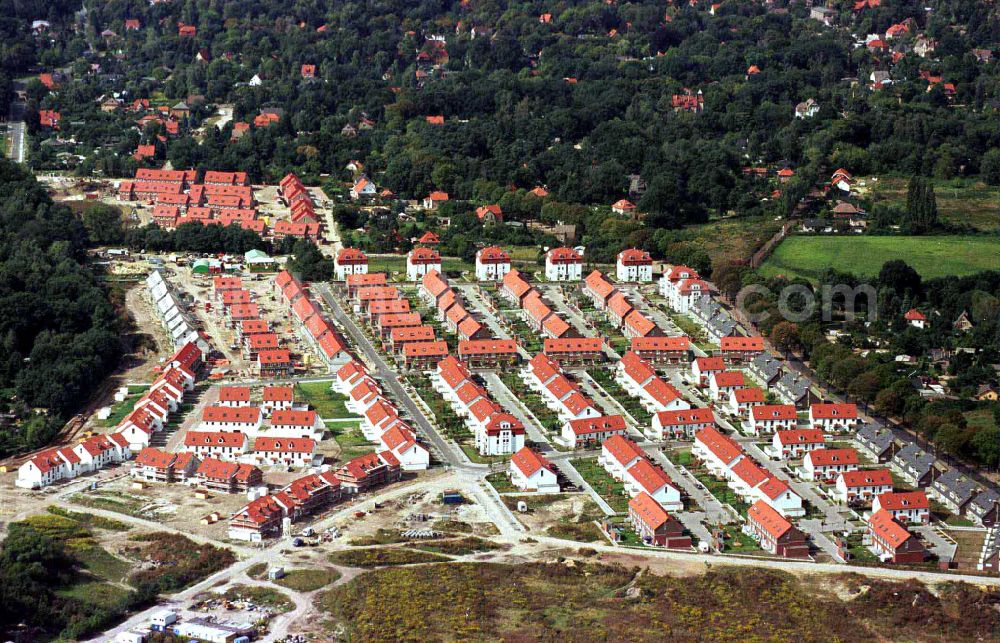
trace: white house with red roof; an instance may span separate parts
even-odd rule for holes
[[[546,253],[545,270],[545,276],[547,281],[578,281],[582,279],[583,261],[582,255],[576,249],[565,247],[552,248]]]
[[[625,471],[623,478],[625,493],[633,497],[641,493],[646,493],[667,510],[684,510],[680,492],[666,472],[660,467],[652,463],[647,457],[643,457]]]
[[[258,431],[262,423],[262,413],[258,407],[241,407],[233,408],[215,405],[206,407],[203,411],[201,420],[199,424],[199,430],[222,432],[240,432],[254,434]]]
[[[700,278],[699,274],[692,268],[682,265],[675,265],[669,267],[663,274],[658,283],[659,292],[667,301],[672,308],[679,312],[686,313],[698,298],[709,295],[710,285]]]
[[[278,410],[272,413],[269,424],[260,434],[272,437],[291,437],[308,438],[318,441],[322,440],[325,431],[325,427],[322,420],[314,410],[303,410],[287,409],[285,410]]]
[[[740,371],[713,371],[708,379],[709,388],[712,400],[722,400],[727,399],[732,391],[745,387],[746,385],[744,374]]]
[[[47,449],[35,454],[18,468],[18,474],[15,484],[18,488],[33,489],[38,489],[52,484],[60,480],[73,478],[80,474],[80,459],[70,448]]]
[[[352,186],[350,192],[350,196],[352,200],[358,200],[371,198],[377,195],[378,191],[376,186],[367,176],[361,175]]]
[[[237,461],[248,451],[249,441],[245,433],[234,431],[188,431],[184,440],[184,446],[191,451],[200,459],[213,458],[225,461]]]
[[[872,503],[872,513],[882,510],[889,512],[895,520],[905,524],[928,524],[930,520],[930,502],[924,490],[906,492],[891,492],[877,495]]]
[[[859,419],[857,405],[852,403],[819,403],[810,405],[809,414],[809,425],[828,433],[838,433],[852,431],[856,428]]]
[[[544,493],[559,493],[560,489],[556,467],[540,453],[527,447],[523,447],[511,457],[509,472],[511,483],[521,491]]]
[[[636,282],[647,283],[653,281],[652,270],[653,261],[648,252],[633,248],[624,250],[617,255],[616,266],[616,277],[619,282]]]
[[[764,502],[786,517],[797,517],[805,515],[802,498],[792,490],[787,482],[772,475],[753,489],[749,500],[759,500]]]
[[[904,318],[910,325],[919,329],[923,329],[929,326],[928,321],[926,316],[918,310],[913,308],[904,313]]]
[[[859,470],[841,472],[836,479],[835,488],[832,493],[834,498],[846,504],[870,504],[876,496],[893,491],[893,482],[889,470],[885,469]]]
[[[412,249],[408,254],[406,263],[407,277],[408,281],[417,281],[421,280],[423,276],[432,270],[435,270],[440,273],[442,268],[441,255],[436,249],[421,246]]]
[[[822,431],[815,429],[792,429],[790,430],[778,430],[773,435],[770,455],[779,459],[796,459],[802,457],[808,452],[823,448],[825,444],[825,437]]]
[[[79,459],[81,472],[88,472],[100,470],[106,466],[123,462],[131,458],[132,453],[126,438],[118,433],[105,435],[98,435],[90,437],[73,447],[73,451]]]
[[[475,273],[477,281],[489,281],[498,282],[503,281],[504,276],[511,270],[511,262],[510,257],[506,251],[499,247],[495,246],[489,246],[480,249],[476,252],[475,267]]]
[[[494,411],[477,423],[475,434],[475,441],[477,449],[481,455],[492,456],[513,454],[524,448],[525,438],[525,429],[522,423],[512,414],[501,411]]]
[[[364,252],[358,249],[344,247],[338,251],[334,261],[335,271],[335,276],[338,281],[346,281],[348,275],[361,274],[368,274],[368,259]]]
[[[529,387],[539,392],[548,407],[556,411],[560,418],[565,421],[582,420],[601,417],[601,413],[594,402],[580,391],[578,386],[567,378],[556,361],[543,353],[539,353],[522,369],[522,377]]]
[[[632,216],[636,213],[637,206],[628,200],[626,199],[620,199],[611,206],[612,212],[619,215]]]
[[[621,415],[602,416],[598,416],[567,421],[562,427],[560,438],[564,445],[574,448],[580,448],[593,444],[600,444],[614,435],[626,436],[627,432],[625,421]]]
[[[263,388],[262,397],[262,403],[261,408],[265,416],[268,417],[276,410],[289,410],[293,408],[294,402],[294,388],[291,386],[267,386]]]
[[[807,480],[818,481],[833,481],[843,472],[858,471],[860,461],[856,450],[850,448],[836,449],[821,448],[810,451],[804,456],[802,465],[798,471],[799,477]]]
[[[797,424],[797,408],[793,405],[771,405],[765,404],[756,406],[750,409],[750,417],[747,425],[752,435],[759,436],[778,431],[787,431],[795,429]]]
[[[692,452],[695,456],[704,462],[709,471],[715,475],[730,478],[730,469],[746,457],[742,447],[730,437],[723,434],[714,427],[709,427],[696,432]]]
[[[613,478],[620,481],[624,479],[627,470],[640,460],[646,458],[645,452],[633,441],[621,434],[617,434],[609,437],[602,442],[601,453],[598,458],[598,462],[608,473]]]
[[[720,357],[696,357],[691,364],[691,371],[692,377],[699,387],[708,384],[710,378],[713,374],[722,372],[726,370],[726,366],[724,360]]]
[[[259,436],[255,439],[252,451],[241,459],[245,462],[259,466],[301,467],[312,466],[315,457],[316,447],[316,441],[310,438],[304,438]]]
[[[417,441],[416,435],[404,422],[397,422],[380,436],[379,441],[384,449],[391,452],[398,460],[402,470],[407,471],[426,470],[430,463],[430,455],[427,449]]]
[[[716,424],[713,409],[709,408],[693,408],[689,409],[659,411],[653,416],[651,425],[652,433],[651,438],[661,440],[693,438],[696,432],[704,428],[714,427]]]
[[[629,351],[622,358],[616,367],[615,378],[622,386],[630,396],[639,398],[644,407],[653,412],[690,409],[690,405],[676,388],[659,377],[653,368],[633,352]]]
[[[432,191],[429,195],[422,200],[422,205],[424,209],[431,210],[436,210],[439,205],[449,200],[449,196],[447,192],[439,191]]]
[[[730,392],[727,404],[727,410],[745,420],[749,421],[750,410],[754,407],[765,404],[765,396],[763,390],[757,387],[747,387],[740,389],[736,389]]]
[[[233,408],[246,407],[250,406],[251,400],[251,392],[249,387],[241,386],[223,386],[218,389],[218,406]]]

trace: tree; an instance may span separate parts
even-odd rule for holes
[[[915,296],[921,292],[922,282],[921,276],[903,260],[892,260],[883,264],[877,279],[878,286],[889,290],[899,296]]]
[[[82,220],[92,244],[100,246],[118,244],[125,240],[122,225],[122,214],[120,209],[116,206],[104,204],[98,204],[83,211]]]
[[[778,349],[784,353],[787,353],[801,348],[801,344],[798,327],[794,322],[783,321],[776,324],[771,331],[771,340]]]
[[[983,155],[980,165],[980,173],[984,181],[990,185],[1000,185],[1000,148],[992,148]]]

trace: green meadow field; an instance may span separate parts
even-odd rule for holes
[[[1000,238],[972,236],[885,236],[792,236],[780,244],[774,253],[760,269],[765,276],[783,275],[790,278],[800,277],[814,281],[822,271],[829,267],[860,276],[876,276],[885,262],[902,258],[925,279],[953,275],[965,275],[987,270],[1000,270]]]

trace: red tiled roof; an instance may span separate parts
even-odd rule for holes
[[[570,427],[573,433],[578,436],[602,432],[609,432],[613,431],[617,432],[624,431],[626,427],[624,418],[620,415],[609,415],[592,418],[573,420],[569,422]]]
[[[858,487],[892,485],[892,478],[890,472],[885,469],[877,469],[875,470],[864,470],[846,471],[841,474],[847,487],[849,488]]]
[[[818,449],[810,452],[806,456],[812,463],[814,467],[837,465],[855,465],[859,464],[859,458],[855,449],[849,448],[841,449]]]
[[[622,435],[613,435],[605,440],[602,445],[618,463],[623,466],[632,462],[637,458],[645,458],[646,454],[636,443]]]
[[[772,539],[776,541],[786,534],[792,528],[792,524],[768,504],[761,500],[758,500],[749,508],[747,516],[749,521],[756,523],[770,535]]]
[[[891,511],[896,510],[906,510],[929,509],[929,500],[925,491],[921,490],[907,492],[889,492],[881,494],[877,496],[880,508]]]
[[[756,421],[779,420],[793,420],[797,419],[797,411],[794,405],[765,405],[754,406],[751,410],[751,417]]]
[[[529,477],[541,469],[547,469],[555,473],[555,468],[543,455],[527,447],[524,447],[512,455],[511,461],[512,465],[516,466],[525,477]]]
[[[238,432],[196,431],[188,431],[185,437],[184,445],[189,447],[206,446],[215,446],[235,448],[244,447],[246,440],[246,434]]]
[[[640,492],[629,501],[629,508],[650,530],[655,531],[669,520],[669,515],[647,492]]]
[[[847,403],[842,404],[830,403],[811,404],[810,411],[813,419],[855,419],[858,417],[857,404]]]
[[[259,408],[255,407],[240,407],[234,408],[219,406],[209,406],[204,409],[202,416],[202,421],[211,422],[234,422],[252,424],[257,423],[260,419],[261,413]]]

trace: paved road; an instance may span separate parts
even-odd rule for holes
[[[448,464],[457,467],[485,468],[485,465],[476,465],[469,462],[466,456],[449,441],[440,435],[404,386],[395,371],[376,350],[352,317],[345,312],[338,299],[332,292],[328,284],[320,283],[312,283],[312,290],[326,302],[338,323],[346,330],[370,367],[376,380],[391,391],[395,400],[405,409],[416,426],[435,448]]]
[[[504,410],[512,414],[520,420],[525,427],[528,437],[539,446],[538,450],[547,455],[554,450],[540,423],[534,415],[520,402],[503,382],[497,373],[492,371],[480,372],[480,374],[493,398]]]
[[[726,507],[700,484],[686,469],[682,469],[673,464],[656,445],[644,445],[643,448],[653,461],[663,467],[672,480],[681,487],[691,501],[697,504],[711,523],[727,524],[733,522],[734,518]]]

